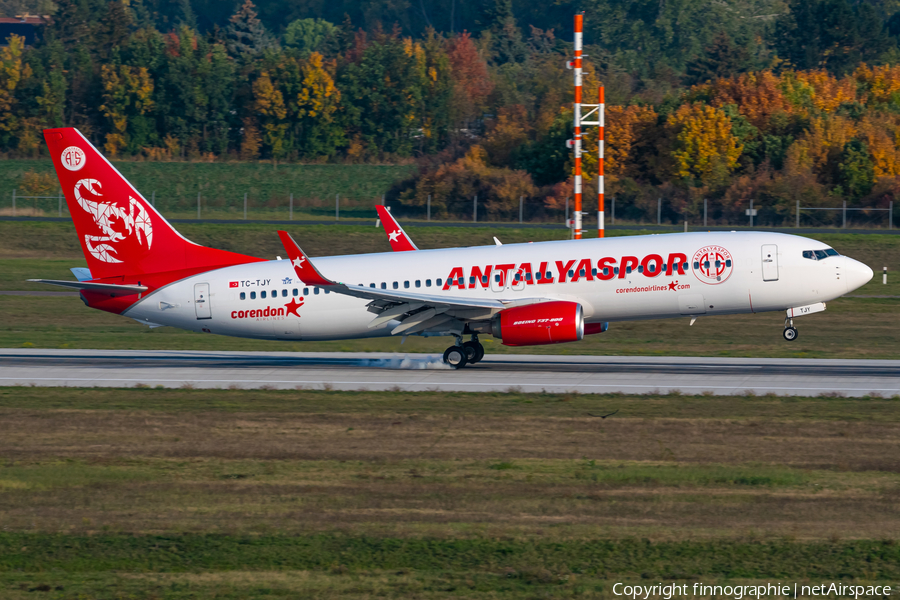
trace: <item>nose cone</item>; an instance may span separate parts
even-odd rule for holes
[[[847,286],[847,292],[851,292],[861,287],[867,283],[873,278],[874,274],[873,270],[865,264],[853,259],[847,258],[844,274],[844,278]]]

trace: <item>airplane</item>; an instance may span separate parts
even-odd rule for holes
[[[443,361],[454,369],[478,363],[485,354],[478,336],[489,335],[512,347],[575,342],[608,329],[609,322],[686,317],[693,323],[698,317],[786,310],[783,337],[792,342],[799,336],[792,319],[825,310],[826,303],[864,285],[874,276],[871,268],[817,241],[793,235],[763,232],[703,232],[572,240],[310,258],[285,230],[278,233],[289,258],[273,261],[201,246],[181,236],[82,134],[72,127],[43,131],[89,268],[73,270],[78,281],[30,280],[78,289],[86,306],[129,317],[149,326],[170,326],[212,334],[275,340],[326,340],[414,335],[452,337],[455,343],[444,352]]]

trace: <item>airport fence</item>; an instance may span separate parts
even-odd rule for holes
[[[704,199],[701,214],[698,207],[691,215],[680,212],[662,198],[657,199],[655,222],[646,219],[647,206],[637,207],[630,202],[611,197],[606,205],[606,225],[635,225],[682,226],[696,228],[711,226],[765,227],[778,226],[841,228],[894,229],[894,203],[879,207],[835,206],[809,206],[798,203],[786,215],[783,207],[755,206],[752,199],[744,211],[745,219],[736,223],[735,218],[725,219],[713,204]],[[297,220],[374,221],[375,205],[386,204],[386,196],[356,198],[339,194],[332,198],[305,197],[289,193],[264,197],[246,193],[226,197],[206,196],[201,192],[191,198],[161,198],[153,190],[146,199],[162,214],[170,219],[219,220]],[[397,216],[410,222],[423,221],[438,221],[448,223],[493,222],[572,225],[574,207],[570,198],[557,210],[548,209],[539,199],[520,197],[517,216],[498,218],[485,214],[484,206],[477,195],[466,201],[471,208],[471,218],[461,222],[460,218],[438,219],[432,215],[430,200],[424,206],[410,211],[400,206]],[[50,195],[24,195],[14,188],[7,196],[6,202],[0,202],[0,216],[25,217],[69,217],[68,206],[61,191]],[[583,229],[589,231],[596,229],[599,221],[595,203],[594,210],[582,211]]]

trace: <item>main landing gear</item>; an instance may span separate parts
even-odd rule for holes
[[[785,327],[783,332],[783,336],[785,340],[789,341],[793,341],[797,339],[798,335],[798,331],[793,325],[793,318],[785,318]]]
[[[461,336],[456,336],[456,345],[449,348],[443,353],[443,362],[455,369],[459,369],[469,364],[475,364],[482,360],[484,356],[484,348],[478,341],[477,335],[473,334],[471,341],[463,343]]]

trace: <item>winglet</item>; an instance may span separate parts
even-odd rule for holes
[[[336,283],[323,277],[288,233],[284,231],[278,231],[278,234],[285,248],[294,270],[297,276],[304,284],[312,286],[325,287],[337,285]]]
[[[384,205],[376,205],[377,213],[387,235],[393,251],[413,251],[418,249],[411,239],[394,218]]]

